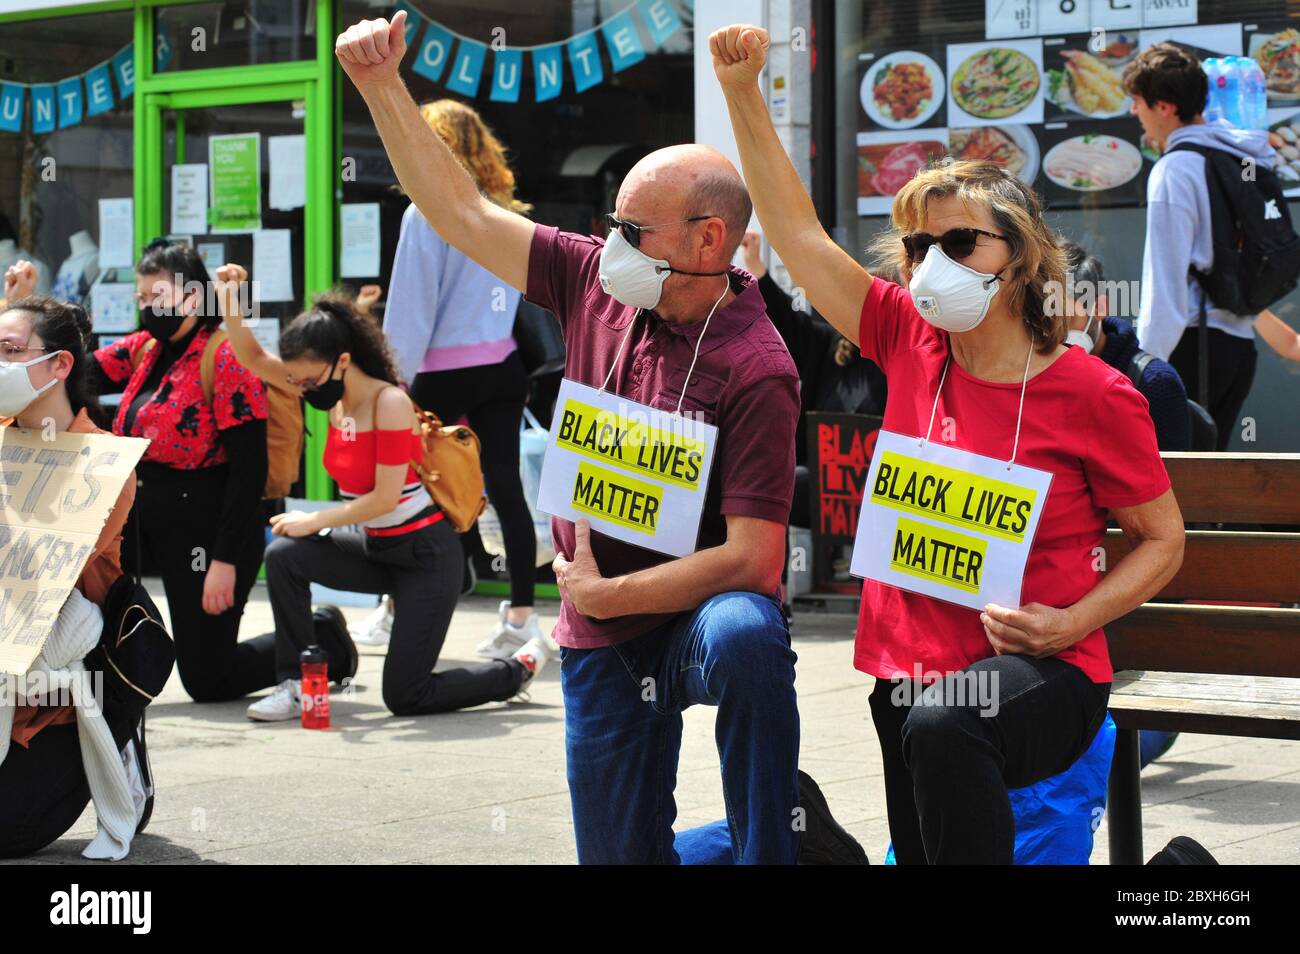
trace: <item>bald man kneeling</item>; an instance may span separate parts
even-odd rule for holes
[[[335,53],[368,105],[401,185],[430,224],[446,241],[559,318],[566,339],[566,377],[670,414],[676,410],[719,429],[696,552],[675,559],[591,531],[584,521],[553,520],[562,610],[553,635],[562,648],[568,774],[579,860],[584,863],[676,863],[672,826],[683,709],[694,704],[717,706],[716,732],[733,858],[744,863],[794,863],[800,849],[797,770],[799,725],[789,631],[777,597],[793,488],[795,430],[799,409],[797,373],[751,275],[729,265],[751,217],[751,201],[736,168],[714,148],[679,145],[650,153],[629,172],[618,194],[607,239],[562,232],[499,207],[486,198],[419,114],[397,71],[404,48],[405,15],[360,22],[339,36]]]

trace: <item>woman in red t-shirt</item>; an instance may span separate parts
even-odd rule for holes
[[[1008,793],[1067,769],[1089,746],[1105,716],[1112,674],[1102,627],[1158,592],[1182,563],[1183,523],[1158,451],[1146,403],[1122,374],[1076,347],[1066,347],[1064,310],[1049,307],[1064,286],[1064,259],[1035,194],[1010,172],[992,163],[954,162],[919,172],[896,193],[890,228],[875,245],[883,264],[897,266],[907,288],[871,275],[826,234],[771,124],[757,81],[768,43],[765,30],[735,25],[710,37],[714,66],[728,102],[746,180],[768,238],[813,306],[885,372],[889,385],[883,430],[1050,473],[1051,483],[1026,561],[1019,606],[986,605],[982,611],[870,580],[864,582],[854,664],[877,679],[870,702],[882,750],[890,831],[899,863],[1011,863],[1015,831]],[[1114,518],[1134,546],[1128,556],[1104,573],[1099,556],[1107,518]]]
[[[281,333],[278,357],[265,351],[238,315],[239,285],[247,276],[243,267],[231,264],[217,270],[217,296],[236,357],[270,385],[302,396],[311,405],[330,414],[323,464],[338,485],[342,503],[324,510],[280,514],[271,519],[276,538],[266,551],[267,582],[275,623],[278,689],[249,707],[247,716],[259,722],[296,718],[300,711],[300,653],[318,639],[310,603],[310,582],[346,590],[393,596],[394,618],[383,674],[383,701],[394,714],[407,715],[449,711],[514,697],[535,676],[549,656],[544,645],[532,639],[508,659],[433,672],[459,596],[464,563],[459,538],[410,465],[420,457],[422,441],[411,399],[404,391],[382,332],[374,320],[358,313],[350,297],[337,293],[321,295]],[[332,644],[323,646],[333,659],[356,652],[345,626],[322,627]]]

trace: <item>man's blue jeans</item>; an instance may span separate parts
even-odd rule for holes
[[[674,793],[682,729],[681,711],[694,703],[718,707],[715,729],[733,857],[737,863],[796,863],[798,851],[796,822],[799,725],[794,680],[795,657],[784,617],[776,601],[753,593],[732,592],[718,595],[649,633],[614,646],[588,650],[564,649],[560,673],[566,709],[566,756],[579,863],[678,863],[672,828],[676,815]]]

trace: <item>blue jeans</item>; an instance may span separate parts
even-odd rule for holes
[[[611,647],[562,651],[561,679],[566,711],[566,758],[579,863],[679,863],[672,828],[676,815],[674,792],[682,730],[681,712],[693,703],[718,707],[715,729],[732,854],[736,863],[796,863],[799,833],[795,830],[799,725],[789,631],[779,605],[773,599],[750,593],[722,593],[647,634]]]

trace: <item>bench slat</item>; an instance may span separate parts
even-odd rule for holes
[[[1267,532],[1188,531],[1183,564],[1175,577],[1159,594],[1159,598],[1204,601],[1229,600],[1251,602],[1293,601],[1300,597],[1300,534]],[[1129,543],[1120,530],[1110,530],[1105,537],[1106,567],[1112,568],[1131,551]]]
[[[1300,718],[1300,680],[1270,677],[1242,676],[1221,676],[1147,671],[1140,679],[1133,679],[1123,684],[1125,700],[1139,700],[1144,697],[1177,697],[1204,703],[1210,709],[1218,700],[1295,706],[1296,718]],[[1125,671],[1124,676],[1130,675],[1132,671]]]
[[[1127,672],[1116,673],[1109,705],[1112,716],[1120,728],[1191,732],[1222,735],[1300,740],[1300,679],[1257,679],[1235,676],[1216,677],[1167,672]]]
[[[1300,609],[1146,604],[1105,627],[1112,663],[1116,669],[1285,677],[1300,677]]]
[[[1185,521],[1206,522],[1276,524],[1300,524],[1300,454],[1209,454],[1166,452],[1162,456]]]

